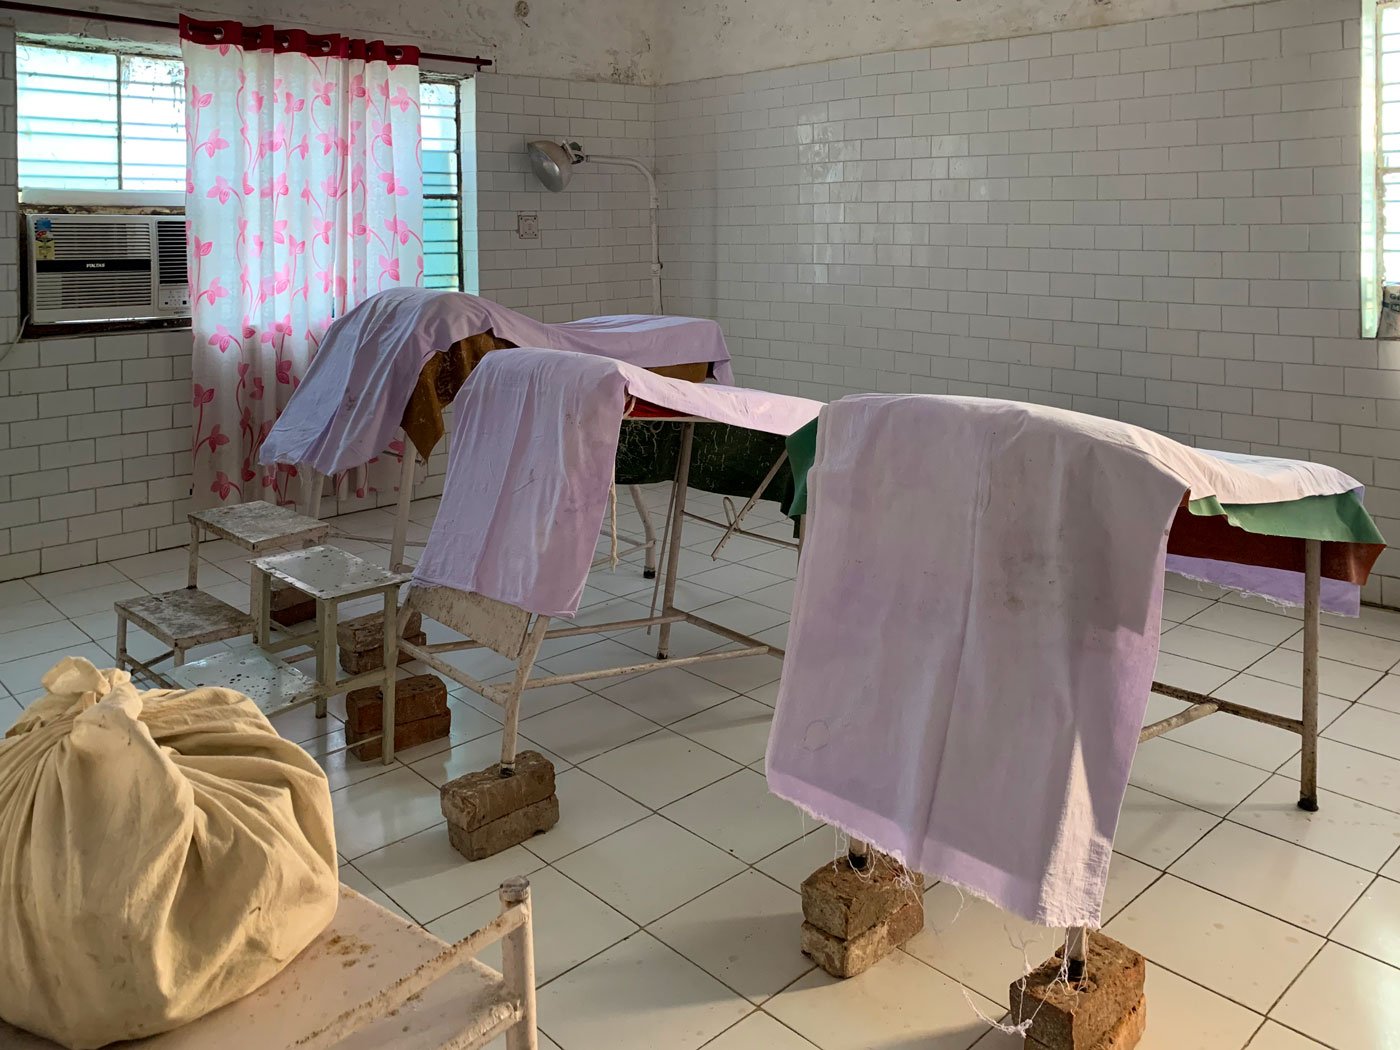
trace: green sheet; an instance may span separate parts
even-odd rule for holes
[[[744,500],[752,495],[784,450],[783,437],[723,424],[702,424],[695,426],[689,478],[689,487]],[[676,472],[682,428],[674,423],[633,420],[624,422],[619,437],[615,476],[618,485],[647,484],[674,480]],[[786,463],[763,493],[761,499],[778,501],[786,512],[792,498],[793,474]]]
[[[1384,544],[1384,540],[1373,520],[1355,494],[1350,492],[1337,495],[1307,497],[1289,502],[1266,504],[1221,504],[1215,496],[1191,501],[1187,505],[1191,514],[1199,516],[1224,515],[1232,525],[1254,534],[1340,542]]]
[[[793,495],[786,512],[790,517],[797,518],[806,513],[807,500],[806,487],[806,475],[814,462],[818,419],[814,419],[809,423],[785,439],[793,477]]]
[[[1384,540],[1371,517],[1355,494],[1350,492],[1337,495],[1308,497],[1288,502],[1265,504],[1221,504],[1214,496],[1188,502],[1189,513],[1198,516],[1224,516],[1231,524],[1251,534],[1367,544],[1384,544]],[[795,518],[806,512],[806,476],[815,456],[817,419],[787,438],[787,448],[793,471],[793,494],[787,514]]]

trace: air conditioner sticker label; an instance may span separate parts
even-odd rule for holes
[[[48,218],[37,218],[34,224],[34,248],[36,261],[53,261],[55,257],[55,247],[52,228],[52,220]]]

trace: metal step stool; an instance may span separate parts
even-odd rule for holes
[[[301,544],[321,543],[328,535],[330,527],[328,523],[264,501],[222,506],[189,513],[190,535],[187,587],[197,587],[200,541],[205,534],[228,541],[248,551],[255,556],[274,550]],[[255,595],[250,592],[250,612]],[[256,577],[249,587],[256,589]]]
[[[122,600],[115,602],[117,621],[117,667],[144,675],[163,688],[174,685],[169,676],[153,669],[151,665],[172,656],[175,667],[184,666],[187,650],[200,645],[253,634],[254,620],[250,615],[205,592],[189,588]],[[127,652],[128,624],[133,624],[169,647],[167,651],[144,662],[136,659]]]
[[[184,665],[186,652],[194,646],[253,634],[254,619],[230,604],[197,590],[200,542],[206,534],[225,539],[255,555],[294,544],[319,542],[329,533],[330,524],[263,501],[248,502],[189,513],[190,537],[187,589],[114,602],[117,619],[117,667],[145,676],[159,686],[170,687],[174,679],[150,666],[172,656],[176,667]],[[126,650],[128,625],[133,623],[169,647],[169,651],[146,661],[135,660]]]
[[[384,722],[382,756],[385,765],[393,762],[394,700],[398,653],[397,624],[398,589],[412,577],[410,573],[393,573],[349,552],[331,546],[317,546],[253,560],[253,611],[251,623],[255,646],[221,653],[174,668],[167,677],[179,687],[217,686],[234,689],[249,696],[269,718],[307,703],[315,703],[317,717],[325,717],[329,697],[365,686],[378,686],[383,692]],[[385,664],[380,668],[340,680],[337,674],[337,624],[339,603],[376,594],[383,595]],[[316,602],[316,632],[271,639],[271,595],[274,582],[292,585]],[[274,653],[309,645],[316,660],[314,679]]]

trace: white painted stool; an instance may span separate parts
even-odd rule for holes
[[[337,547],[319,546],[270,555],[253,561],[253,630],[255,646],[221,653],[171,669],[167,678],[180,687],[218,686],[233,689],[248,696],[269,718],[307,703],[315,703],[317,718],[325,717],[329,697],[365,686],[379,686],[383,696],[382,758],[385,765],[393,761],[394,698],[398,661],[397,608],[399,587],[411,579],[410,573],[393,573]],[[381,594],[384,602],[384,666],[340,680],[337,668],[337,621],[340,602]],[[300,634],[272,639],[271,598],[274,582],[288,584],[315,600],[315,635]],[[275,653],[310,645],[317,664],[314,680]]]
[[[255,555],[297,544],[319,542],[329,533],[329,524],[261,500],[248,503],[217,507],[190,513],[189,563],[186,589],[115,602],[117,625],[117,667],[139,673],[161,688],[176,685],[169,674],[156,671],[151,665],[171,657],[176,668],[184,665],[187,651],[196,646],[252,634],[254,619],[230,604],[197,589],[200,543],[204,533],[227,540]],[[128,627],[134,623],[170,649],[146,661],[135,660],[127,650]]]

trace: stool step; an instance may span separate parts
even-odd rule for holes
[[[328,523],[264,501],[216,507],[190,513],[189,520],[200,522],[209,532],[257,554],[268,547],[284,546],[299,541],[318,542],[326,537],[330,527]]]
[[[210,686],[227,688],[248,696],[263,713],[270,717],[307,700],[317,688],[317,684],[305,674],[278,658],[256,648],[246,648],[220,653],[170,670],[164,674],[179,686],[189,688]]]
[[[275,578],[319,600],[340,599],[378,592],[408,582],[411,578],[411,573],[392,573],[363,558],[339,548],[324,545],[265,556],[254,561],[254,565]]]
[[[163,593],[116,601],[115,605],[118,615],[169,646],[182,649],[251,634],[254,623],[248,614],[206,592],[186,588]]]

